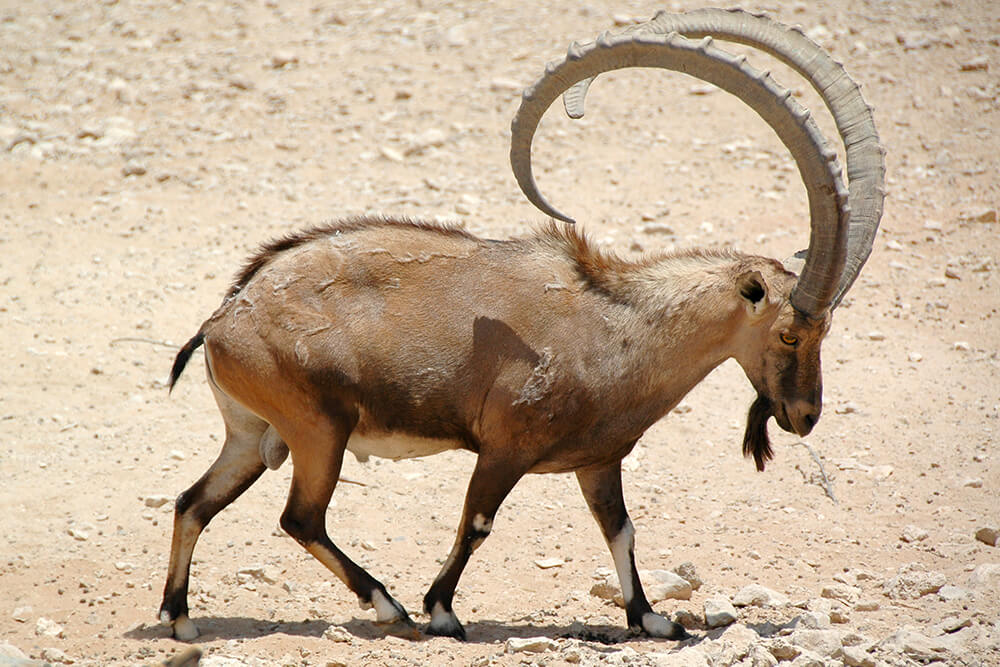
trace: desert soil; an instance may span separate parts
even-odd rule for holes
[[[88,665],[158,663],[184,649],[156,619],[167,563],[174,498],[205,470],[221,446],[222,424],[200,369],[201,353],[169,397],[164,381],[176,350],[217,306],[235,271],[259,242],[348,214],[381,213],[450,221],[492,238],[524,233],[545,218],[525,201],[509,173],[509,128],[520,94],[571,41],[649,17],[661,6],[639,2],[194,2],[0,1],[0,509],[0,655]],[[889,196],[873,256],[837,314],[824,347],[825,412],[805,441],[771,427],[777,458],[760,474],[738,449],[753,390],[733,361],[718,368],[644,438],[625,462],[626,495],[636,527],[639,568],[668,570],[690,561],[704,582],[689,600],[667,599],[654,605],[666,615],[689,611],[694,639],[681,644],[628,634],[622,609],[590,592],[612,561],[571,475],[531,476],[518,484],[464,575],[454,604],[469,640],[388,638],[345,587],[277,527],[292,466],[269,473],[213,522],[197,546],[190,600],[206,665],[465,664],[772,664],[760,651],[803,664],[1000,664],[1000,550],[975,535],[1000,523],[1000,315],[1000,181],[1000,15],[988,0],[753,4],[781,21],[800,24],[865,85],[887,152]],[[628,257],[668,247],[725,246],[781,258],[807,243],[806,199],[793,163],[766,125],[735,99],[676,73],[633,71],[603,76],[593,87],[585,120],[570,122],[556,104],[536,138],[535,167],[542,190],[595,240]],[[421,460],[349,462],[327,515],[332,538],[388,586],[421,625],[420,600],[451,545],[473,456],[457,451]],[[735,625],[711,630],[698,621],[709,598],[731,598],[752,582],[788,597],[788,604],[740,607]],[[838,632],[839,647],[780,648],[799,624]],[[756,57],[815,111],[829,137],[834,129],[811,91],[782,66]],[[533,652],[517,652],[513,638],[547,637]],[[926,592],[898,588],[907,575],[932,584]],[[700,5],[684,0],[664,8],[683,11]]]

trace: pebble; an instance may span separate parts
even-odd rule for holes
[[[782,607],[788,604],[789,600],[786,596],[773,590],[758,584],[749,584],[738,591],[732,601],[733,605],[737,607],[755,606],[762,607]]]
[[[881,649],[902,653],[907,657],[921,663],[927,663],[941,661],[948,662],[953,655],[952,647],[944,637],[938,637],[930,638],[909,627],[904,626],[878,644]]]
[[[983,480],[980,478],[966,478],[962,483],[963,487],[974,488],[982,488],[983,484]]]
[[[560,567],[565,564],[565,560],[558,558],[547,558],[534,561],[535,565],[541,569],[550,569]]]
[[[140,176],[147,174],[147,169],[145,165],[135,160],[129,160],[122,169],[122,173],[123,177]]]
[[[939,599],[946,602],[968,598],[972,594],[967,590],[953,585],[947,584],[937,591],[937,594]]]
[[[173,501],[172,497],[165,495],[150,495],[143,498],[144,506],[151,508],[158,508]]]
[[[278,575],[265,566],[249,566],[241,568],[237,571],[237,580],[241,583],[246,583],[247,581],[254,580],[269,584],[276,584]]]
[[[39,636],[44,636],[56,638],[62,638],[65,636],[64,629],[61,625],[50,619],[41,616],[36,623],[35,634]]]
[[[341,626],[329,626],[323,633],[322,637],[326,640],[339,643],[351,643],[353,640],[351,633]]]
[[[989,62],[988,57],[984,55],[985,56],[978,56],[966,61],[960,63],[960,71],[966,72],[973,71],[988,71],[989,67]]]
[[[1000,564],[992,563],[988,563],[977,566],[971,573],[968,580],[968,585],[973,589],[979,589],[991,586],[1000,583]]]
[[[509,638],[504,646],[507,653],[540,653],[553,650],[558,646],[556,641],[548,637],[540,636],[539,637],[519,638]]]
[[[25,623],[29,620],[34,609],[30,606],[22,606],[14,609],[11,615],[12,619],[18,622]]]
[[[974,537],[979,541],[994,548],[1000,544],[1000,528],[993,526],[985,526],[977,530]]]
[[[971,346],[968,342],[964,341],[957,341],[952,344],[952,349],[956,351],[971,351]]]
[[[929,594],[935,593],[947,583],[944,575],[938,572],[928,571],[921,565],[917,563],[909,563],[901,567],[895,576],[885,581],[883,585],[883,590],[888,597],[895,600],[916,599]]]
[[[972,222],[989,223],[996,222],[998,218],[996,207],[979,207],[965,211],[960,214],[959,219],[965,222]]]
[[[738,617],[737,611],[731,602],[726,598],[719,596],[715,596],[705,600],[703,608],[706,625],[710,628],[722,627],[734,623]]]
[[[278,51],[273,53],[270,59],[271,67],[275,69],[281,69],[299,62],[296,54],[286,51]]]
[[[857,646],[843,646],[834,654],[833,658],[839,658],[843,663],[849,667],[874,667],[878,664],[873,656],[869,654],[867,650]]]
[[[692,590],[697,590],[703,585],[703,581],[697,572],[694,564],[689,561],[685,561],[673,568],[672,571],[686,580],[691,586]],[[675,408],[675,412],[679,410],[683,407],[688,408],[685,410],[681,410],[681,412],[688,412],[691,410],[690,406],[683,404]]]
[[[852,606],[860,597],[862,590],[856,587],[841,583],[835,583],[823,587],[820,595],[824,598],[839,601]]]
[[[907,543],[913,543],[924,540],[929,536],[928,530],[912,525],[908,525],[904,528],[900,538],[901,540]]]
[[[867,334],[867,338],[872,341],[881,341],[885,340],[885,334],[880,331],[872,331]]]

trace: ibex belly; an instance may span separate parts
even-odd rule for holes
[[[437,439],[421,437],[398,432],[372,431],[363,432],[356,430],[350,437],[347,444],[348,451],[352,452],[358,460],[363,462],[373,455],[378,457],[396,460],[426,456],[449,450],[462,448],[463,444],[459,440]]]

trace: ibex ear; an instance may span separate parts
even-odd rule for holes
[[[736,283],[739,293],[749,314],[753,316],[759,315],[763,311],[767,304],[767,286],[760,272],[754,270],[745,272],[738,277]]]

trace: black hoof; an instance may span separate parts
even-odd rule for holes
[[[456,621],[455,623],[447,626],[436,627],[432,624],[428,625],[424,632],[431,636],[450,637],[463,642],[467,639],[464,627]]]

